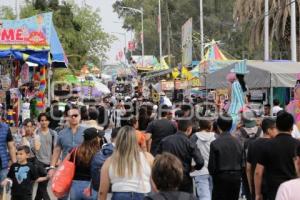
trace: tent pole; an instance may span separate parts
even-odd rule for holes
[[[271,116],[273,116],[273,114],[272,109],[274,105],[273,104],[273,94],[274,92],[272,84],[272,73],[270,76],[270,102],[271,108],[270,113],[271,111]]]

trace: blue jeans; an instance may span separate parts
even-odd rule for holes
[[[211,200],[212,188],[213,186],[212,181],[212,177],[209,175],[202,175],[194,177],[196,189],[196,193],[198,200]]]
[[[145,196],[146,195],[142,193],[128,192],[113,192],[112,199],[110,200],[143,200]]]
[[[97,198],[97,192],[92,191],[92,195],[89,197],[84,194],[84,191],[85,189],[90,187],[90,181],[85,181],[73,180],[72,185],[70,191],[70,200],[96,200]]]

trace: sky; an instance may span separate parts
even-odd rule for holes
[[[108,63],[112,63],[116,62],[115,60],[116,56],[120,50],[121,52],[124,47],[125,43],[125,38],[124,33],[126,33],[126,37],[127,41],[131,40],[132,35],[131,32],[126,32],[126,30],[122,29],[122,25],[123,23],[122,19],[119,19],[117,14],[113,12],[112,4],[117,0],[74,0],[78,5],[82,5],[84,2],[89,5],[90,5],[95,9],[100,9],[100,14],[102,18],[102,28],[103,28],[105,32],[113,34],[117,39],[112,45],[111,43],[111,47],[108,53],[107,54],[108,59],[109,57]],[[14,8],[15,8],[16,2],[17,1],[21,4],[23,4],[25,0],[0,0],[0,6],[3,5],[9,5]],[[120,33],[122,34],[117,34]]]

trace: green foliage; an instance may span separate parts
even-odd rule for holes
[[[236,27],[233,17],[233,11],[235,0],[213,0],[207,1],[203,0],[204,18],[204,26],[205,42],[209,42],[213,39],[222,43],[221,47],[236,58],[238,59],[247,58],[253,58],[259,55],[258,51],[254,52],[250,52],[248,47],[249,41],[248,27]],[[167,42],[168,36],[167,28],[169,24],[170,30],[169,34],[170,38],[171,54],[177,58],[177,62],[180,62],[181,56],[181,26],[191,17],[193,18],[194,42],[194,59],[200,59],[200,55],[199,34],[200,27],[199,16],[199,0],[161,0],[162,17],[162,28],[163,54],[166,55],[168,54]],[[117,0],[114,5],[114,10],[118,13],[119,17],[124,18],[124,28],[130,29],[134,29],[136,33],[136,39],[139,40],[139,34],[141,30],[141,25],[140,14],[131,12],[121,8],[123,6],[136,8],[138,9],[143,8],[145,15],[144,25],[145,29],[144,35],[145,43],[145,54],[159,55],[159,37],[157,29],[158,9],[158,0]],[[139,50],[133,54],[140,54],[140,48]]]
[[[2,6],[0,9],[0,18],[3,19],[9,19],[11,20],[16,18],[15,14],[14,13],[12,8],[7,6]]]
[[[66,76],[72,74],[74,74],[72,73],[74,72],[67,68],[65,69],[58,69],[60,68],[56,69],[53,72],[53,81],[64,81]]]

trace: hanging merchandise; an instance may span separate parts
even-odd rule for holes
[[[30,79],[29,78],[29,67],[27,63],[25,63],[22,65],[21,72],[21,80],[22,84],[24,84],[28,83]]]
[[[36,103],[37,108],[39,111],[43,111],[45,107],[45,98],[46,82],[46,67],[44,66],[40,68],[40,79],[39,90],[36,96],[37,98],[37,105]]]
[[[1,84],[0,88],[4,90],[5,91],[7,91],[11,86],[11,80],[9,76],[10,75],[8,75],[1,76],[1,77],[0,81],[1,79]]]
[[[21,69],[20,61],[15,60],[10,64],[12,64],[11,69],[11,81],[12,79],[11,87],[15,88],[18,87],[18,80],[20,79],[20,75]]]
[[[13,117],[14,125],[17,126],[18,126],[19,118],[19,114],[20,104],[21,94],[18,88],[12,88],[10,89],[11,99],[11,104],[13,112]]]

